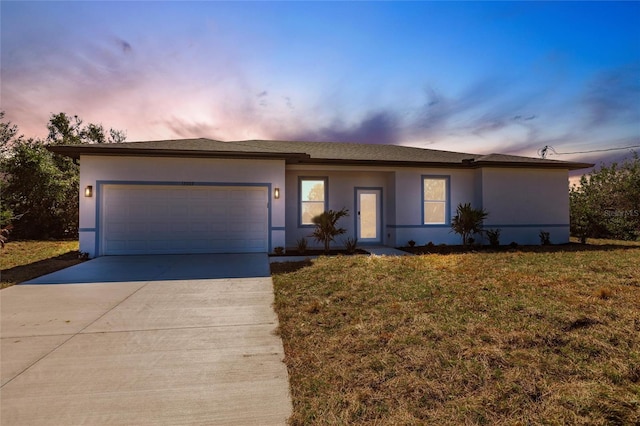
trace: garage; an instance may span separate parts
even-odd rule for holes
[[[100,215],[101,231],[100,242],[102,255],[156,254],[225,253],[266,252],[269,248],[268,233],[269,212],[267,187],[243,185],[195,185],[186,183],[173,185],[104,185],[102,189]]]

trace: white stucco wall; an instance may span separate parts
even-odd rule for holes
[[[294,248],[298,239],[311,235],[312,227],[300,227],[298,221],[299,208],[298,177],[326,177],[328,181],[328,208],[336,210],[346,207],[351,214],[339,223],[348,230],[334,245],[341,246],[341,239],[356,235],[355,188],[382,188],[382,245],[403,246],[411,239],[419,245],[433,243],[460,244],[460,237],[451,231],[450,223],[443,225],[423,225],[422,220],[422,180],[425,175],[449,177],[450,192],[448,222],[454,216],[457,204],[469,202],[475,207],[481,207],[490,212],[484,228],[501,228],[501,243],[538,244],[540,230],[550,232],[552,243],[566,243],[569,237],[568,178],[567,170],[500,168],[487,168],[471,170],[434,168],[409,168],[285,165],[284,160],[239,160],[184,158],[166,158],[82,156],[80,179],[80,250],[94,257],[96,253],[96,206],[100,193],[100,187],[105,181],[162,183],[173,182],[269,184],[271,209],[270,249],[280,246]],[[90,198],[82,196],[86,185],[93,185],[95,195]],[[280,187],[280,199],[273,199],[273,190]],[[320,247],[312,239],[308,238],[309,247]]]
[[[436,244],[460,244],[459,236],[451,232],[450,220],[455,214],[456,206],[460,203],[465,203],[469,202],[476,206],[474,170],[429,168],[425,169],[400,169],[395,174],[395,195],[397,202],[395,206],[395,222],[387,224],[388,233],[392,235],[391,240],[394,246],[406,246],[409,240],[415,241],[417,245],[423,245],[432,242]],[[422,182],[424,175],[435,176],[444,176],[449,178],[450,189],[449,216],[445,225],[423,225],[423,209]]]
[[[485,222],[485,228],[501,228],[501,244],[508,244],[513,241],[519,244],[540,244],[539,233],[545,231],[550,233],[551,242],[556,244],[569,242],[569,204],[568,171],[551,169],[517,169],[483,168],[482,173],[482,207],[490,213]]]
[[[270,184],[271,248],[285,245],[285,207],[286,201],[284,160],[259,160],[143,157],[87,156],[81,156],[80,163],[80,251],[88,253],[92,257],[96,256],[96,229],[100,226],[96,222],[96,204],[101,195],[100,190],[101,184],[108,181],[165,183],[169,182],[222,183]],[[84,188],[89,185],[94,187],[94,197],[84,197]],[[276,187],[280,188],[280,196],[277,200],[273,198],[273,191]]]
[[[342,246],[342,240],[347,238],[356,236],[356,222],[355,187],[382,188],[382,195],[383,225],[382,230],[383,244],[387,244],[387,238],[385,232],[384,223],[387,219],[389,203],[389,185],[392,171],[388,169],[370,169],[364,168],[359,171],[353,171],[353,167],[329,167],[325,169],[315,168],[311,166],[293,166],[287,168],[286,177],[286,190],[288,194],[286,208],[286,248],[295,248],[299,239],[307,237],[313,232],[313,227],[298,225],[299,203],[298,183],[300,177],[326,177],[328,181],[328,208],[334,210],[345,208],[349,209],[349,216],[342,219],[337,224],[346,229],[346,233],[338,237],[332,247]],[[309,248],[320,248],[321,244],[316,242],[311,238],[307,238]]]
[[[454,215],[457,204],[461,202],[475,202],[474,194],[475,172],[471,170],[402,168],[403,169],[364,167],[360,168],[333,166],[326,169],[308,166],[288,166],[286,180],[288,194],[286,211],[287,247],[294,248],[298,239],[307,236],[312,232],[312,228],[298,226],[299,203],[298,182],[300,177],[328,177],[329,208],[336,210],[346,206],[352,215],[339,223],[348,230],[344,237],[356,235],[355,216],[355,187],[379,187],[383,189],[383,214],[382,243],[391,246],[402,246],[412,239],[419,244],[425,244],[429,242],[455,244],[459,243],[457,235],[450,233],[450,225],[435,225],[431,226],[422,224],[422,179],[423,175],[446,176],[450,178],[450,216]],[[310,248],[320,246],[308,238]]]
[[[550,232],[552,243],[566,243],[569,237],[569,221],[567,175],[567,170],[501,168],[474,169],[470,170],[435,168],[361,168],[332,166],[325,170],[319,167],[303,166],[288,166],[286,184],[288,194],[286,220],[287,235],[286,247],[295,247],[297,239],[310,234],[312,229],[298,227],[298,177],[303,176],[327,177],[329,181],[329,208],[336,210],[346,206],[352,214],[354,210],[354,187],[383,187],[383,244],[391,246],[405,246],[410,239],[421,245],[431,242],[435,244],[460,244],[460,236],[451,231],[450,220],[455,214],[458,204],[470,202],[475,208],[483,208],[490,212],[484,227],[501,228],[501,242],[506,245],[513,241],[519,244],[539,244],[539,231]],[[448,223],[444,225],[424,225],[422,215],[422,178],[426,175],[449,177],[450,193]],[[351,217],[340,223],[347,229],[346,237],[355,235],[355,220]]]

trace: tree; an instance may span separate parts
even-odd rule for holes
[[[119,130],[109,129],[109,135],[105,134],[104,127],[100,124],[96,124],[90,123],[84,127],[82,126],[83,120],[76,115],[71,117],[63,112],[52,115],[47,126],[49,133],[47,137],[47,142],[51,144],[62,145],[66,145],[112,143],[118,143],[126,141],[126,133]]]
[[[457,212],[456,216],[452,218],[451,226],[453,231],[461,235],[463,246],[466,246],[471,236],[476,233],[480,233],[482,230],[482,225],[484,220],[489,214],[483,209],[473,209],[470,203],[466,203],[457,205]]]
[[[18,127],[10,122],[4,122],[5,111],[0,111],[0,156],[2,157],[6,156],[8,152],[13,141],[17,139],[21,139],[23,136],[17,136],[18,131]]]
[[[52,115],[48,124],[49,135],[45,141],[34,139],[25,139],[22,135],[18,136],[17,126],[3,120],[0,129],[0,141],[2,145],[0,183],[1,187],[0,200],[0,218],[4,227],[17,215],[22,218],[14,223],[12,235],[17,238],[34,239],[76,237],[78,230],[79,165],[73,160],[53,153],[46,149],[47,144],[76,144],[109,142],[114,141],[114,134],[124,136],[124,132],[112,131],[111,137],[106,136],[101,125],[90,124],[83,127],[82,122],[76,115],[72,118],[63,113]],[[4,113],[0,113],[0,119],[4,119]]]
[[[339,219],[348,216],[348,210],[344,208],[339,211],[329,210],[324,212],[319,215],[312,218],[312,222],[316,226],[311,236],[318,242],[322,242],[324,245],[324,249],[325,253],[328,253],[330,249],[330,243],[335,240],[335,237],[345,233],[347,229],[341,228],[337,228],[336,225]]]
[[[15,225],[13,235],[18,238],[34,239],[71,237],[77,233],[78,211],[78,185],[79,177],[76,166],[72,163],[75,168],[67,167],[63,169],[57,164],[52,153],[47,150],[45,145],[36,140],[31,139],[19,141],[13,145],[10,158],[3,159],[2,169],[6,176],[6,182],[3,189],[2,202],[15,213],[24,215]]]
[[[640,158],[635,151],[631,159],[626,159],[621,165],[614,163],[608,166],[604,165],[588,174],[581,177],[579,185],[573,185],[570,189],[570,227],[572,235],[579,237],[584,243],[588,237],[595,238],[608,238],[628,240],[635,240],[640,238]]]
[[[18,130],[17,126],[9,122],[5,122],[4,119],[5,114],[4,111],[0,111],[0,165],[3,165],[2,160],[9,155],[11,144],[16,140],[18,140],[22,137],[17,137]],[[13,211],[2,198],[0,201],[0,228],[3,229],[10,225],[11,220],[13,217]],[[0,170],[0,197],[5,193],[6,188],[5,170],[3,166]],[[6,239],[6,234],[4,236]]]

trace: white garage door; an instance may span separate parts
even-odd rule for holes
[[[268,209],[267,189],[262,187],[226,186],[221,187],[207,186],[181,186],[105,185],[102,202],[102,226],[101,235],[102,253],[108,255],[133,254],[234,253],[268,251]]]

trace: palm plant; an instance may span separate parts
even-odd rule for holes
[[[457,212],[456,216],[452,218],[451,226],[453,231],[461,235],[463,244],[463,246],[466,246],[472,234],[481,232],[484,219],[489,215],[484,209],[474,209],[469,202],[464,204],[459,204],[457,208]]]
[[[322,213],[312,218],[312,223],[316,226],[311,236],[318,242],[322,242],[324,245],[324,249],[325,253],[328,253],[330,249],[330,243],[335,240],[335,237],[345,233],[347,229],[336,227],[338,220],[348,215],[348,210],[344,208],[339,211],[329,210]]]

